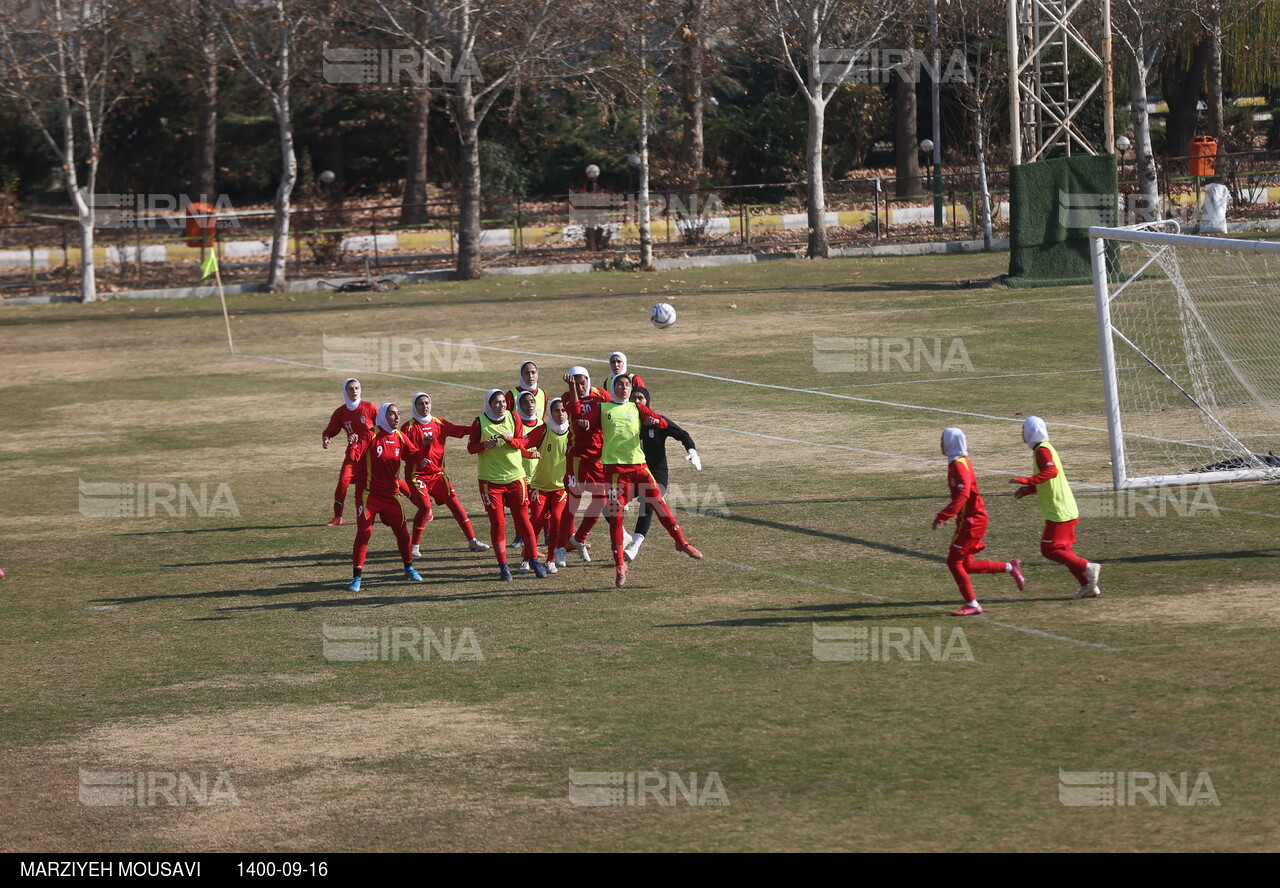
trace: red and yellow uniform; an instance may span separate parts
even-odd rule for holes
[[[421,449],[423,455],[405,465],[405,477],[411,489],[410,499],[417,508],[413,521],[412,545],[420,545],[431,510],[428,497],[437,504],[446,504],[468,542],[475,536],[473,526],[449,478],[444,470],[446,441],[450,438],[467,438],[471,427],[458,425],[438,417],[430,416],[425,422],[414,418],[402,425],[401,430],[412,444]]]
[[[358,525],[353,551],[353,566],[358,569],[363,568],[375,518],[393,529],[404,565],[412,564],[410,536],[404,525],[404,515],[396,495],[402,483],[399,478],[402,462],[416,458],[422,451],[407,439],[403,432],[386,430],[379,426],[375,433],[367,435],[354,445],[359,477],[357,483]]]
[[[355,476],[355,459],[353,455],[355,445],[350,443],[350,436],[362,437],[371,433],[374,428],[378,408],[370,402],[361,400],[351,407],[345,403],[334,411],[323,433],[325,439],[332,439],[341,433],[344,439],[345,452],[338,482],[334,495],[334,518],[342,518],[345,499],[348,487]]]
[[[486,411],[476,418],[469,430],[468,452],[478,456],[478,480],[481,496],[489,521],[492,547],[499,564],[507,564],[504,504],[511,515],[523,545],[522,560],[531,562],[539,558],[536,537],[529,519],[528,483],[525,477],[522,459],[528,452],[528,441],[524,436],[524,428],[518,416],[508,411],[497,421],[488,412],[489,399],[495,394],[501,394],[500,390],[491,390],[486,398]],[[497,439],[497,445],[487,449],[484,442]],[[509,434],[510,442],[501,438]]]
[[[681,551],[688,551],[690,547],[664,499],[661,491],[644,460],[640,434],[642,424],[665,428],[666,420],[646,407],[631,401],[621,402],[611,401],[601,406],[603,438],[602,458],[608,493],[608,519],[615,565],[620,568],[624,567],[623,540],[623,522],[625,505],[634,498],[641,498],[648,502]]]
[[[610,400],[610,396],[599,388],[589,387],[587,397],[579,399],[573,389],[560,397],[569,417],[569,443],[567,454],[566,486],[568,490],[566,506],[562,517],[559,538],[567,544],[570,535],[583,544],[604,510],[605,478],[600,459],[603,443],[600,408],[601,404]],[[584,493],[592,493],[591,502],[575,533],[573,523]]]
[[[536,534],[548,534],[548,548],[567,548],[567,540],[560,537],[564,510],[569,497],[564,482],[569,433],[568,428],[558,433],[549,423],[543,422],[529,438],[530,448],[540,451],[541,458],[533,463],[535,467],[531,481],[533,505],[532,525]]]
[[[1079,514],[1059,457],[1053,445],[1046,440],[1035,443],[1033,449],[1036,474],[1032,476],[1015,478],[1014,482],[1022,485],[1020,492],[1036,494],[1045,522],[1041,545],[1042,555],[1047,559],[1064,565],[1081,585],[1087,585],[1086,569],[1090,562],[1073,551]]]

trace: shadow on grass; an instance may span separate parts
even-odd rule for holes
[[[957,597],[941,600],[910,602],[838,602],[827,604],[801,605],[785,608],[761,608],[749,609],[743,613],[760,613],[777,612],[776,616],[744,617],[694,623],[658,624],[654,628],[757,627],[789,626],[807,623],[853,623],[870,621],[932,619],[942,616],[950,616],[950,611],[961,605]],[[1063,597],[1041,598],[1021,598],[998,602],[997,611],[1011,604],[1062,602]],[[884,613],[884,609],[928,608],[939,607],[938,611],[894,614]],[[994,616],[989,609],[984,616]]]
[[[243,612],[285,610],[305,612],[321,608],[377,607],[421,603],[438,603],[471,602],[504,599],[525,599],[548,596],[581,595],[595,594],[604,590],[582,589],[550,589],[513,591],[497,591],[439,595],[425,594],[369,596],[359,593],[343,598],[325,600],[281,602],[257,605],[231,606],[219,608],[219,612]],[[415,590],[430,589],[430,584],[412,584]],[[473,582],[497,583],[489,579],[476,578]]]
[[[783,522],[740,515],[719,515],[721,519],[730,522],[740,523],[814,537],[842,543],[856,545],[888,553],[924,560],[935,563],[945,564],[945,557],[874,540],[869,540]]]
[[[292,524],[288,525],[235,526],[156,531],[134,532],[127,532],[119,535],[123,536],[151,536],[175,534],[202,534],[286,529],[297,529],[322,525],[308,524]]]

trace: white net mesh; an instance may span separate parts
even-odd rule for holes
[[[1167,243],[1108,240],[1108,293],[1112,343],[1115,359],[1115,386],[1123,444],[1123,481],[1140,485],[1164,483],[1187,474],[1237,472],[1239,478],[1280,477],[1280,459],[1269,455],[1280,450],[1280,252],[1256,252],[1250,248],[1207,248],[1200,238],[1167,237]]]

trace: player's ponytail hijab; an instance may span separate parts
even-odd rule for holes
[[[490,389],[485,396],[484,414],[493,422],[497,423],[502,421],[505,416],[505,393],[499,389]],[[503,397],[499,398],[502,402],[499,413],[495,415],[492,409],[492,404],[495,394]]]
[[[424,392],[417,392],[413,395],[412,404],[412,416],[420,423],[425,424],[430,422],[432,418],[430,410],[424,415],[419,412],[417,404],[419,398],[425,396],[430,397],[428,393]]]
[[[943,430],[942,437],[942,444],[943,450],[950,463],[963,456],[967,456],[967,441],[964,433],[960,428],[951,427]]]
[[[394,406],[394,402],[384,402],[379,408],[377,413],[376,422],[378,427],[389,433],[394,433],[396,429],[390,422],[387,416],[387,412],[390,407]]]
[[[348,378],[343,381],[342,386],[342,395],[346,408],[350,410],[356,410],[360,403],[360,398],[351,399],[347,393],[347,386],[354,381],[359,386],[360,384],[358,378]]]
[[[1040,444],[1049,440],[1046,423],[1039,416],[1030,416],[1023,422],[1022,435],[1025,443],[1033,450]]]

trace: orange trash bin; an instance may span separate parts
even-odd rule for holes
[[[191,247],[201,247],[205,248],[213,246],[217,228],[217,223],[214,217],[215,208],[205,203],[193,203],[188,207],[184,233],[187,238],[186,244]]]
[[[1216,159],[1218,146],[1216,141],[1212,136],[1196,136],[1189,144],[1189,171],[1192,176],[1203,177],[1215,175]]]

